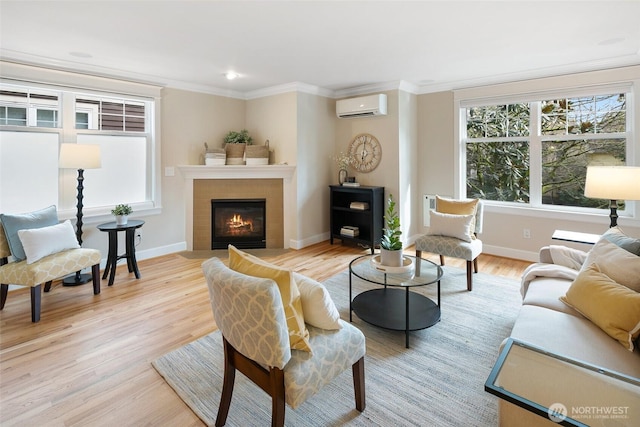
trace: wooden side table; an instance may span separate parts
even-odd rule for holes
[[[124,225],[117,225],[115,221],[98,225],[97,228],[101,231],[108,233],[109,241],[109,247],[106,265],[102,279],[106,279],[109,274],[109,279],[108,286],[112,286],[114,281],[117,261],[123,258],[127,260],[128,271],[135,274],[136,279],[140,279],[140,274],[135,255],[135,230],[143,226],[145,222],[141,220],[130,220]],[[121,255],[117,255],[118,247],[118,232],[125,231],[125,254]]]

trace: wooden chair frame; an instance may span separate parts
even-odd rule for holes
[[[261,365],[241,354],[223,337],[224,354],[225,358],[223,388],[220,400],[220,404],[215,424],[218,427],[224,426],[228,415],[233,392],[236,370],[240,371],[264,391],[272,397],[272,417],[271,426],[276,427],[284,427],[285,411],[285,397],[284,370],[277,368],[264,369]],[[366,405],[365,394],[364,356],[352,365],[356,409],[360,412],[364,411]]]

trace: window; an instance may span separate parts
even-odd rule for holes
[[[59,98],[56,93],[39,90],[12,90],[0,89],[0,125],[39,127],[57,128],[59,124],[58,120],[59,106]]]
[[[474,101],[473,105],[462,106],[461,113],[463,123],[461,136],[466,167],[466,193],[468,197],[478,197],[488,200],[547,207],[608,208],[609,201],[586,198],[583,193],[587,165],[626,165],[626,154],[632,144],[627,119],[629,115],[627,102],[629,91],[613,91],[575,96],[549,96],[509,103]]]
[[[75,213],[77,172],[58,169],[59,143],[98,144],[101,148],[101,169],[85,169],[83,209],[86,215],[107,213],[115,204],[124,203],[132,204],[137,211],[155,207],[154,165],[156,149],[152,123],[155,109],[155,98],[90,93],[69,88],[43,89],[2,83],[0,87],[0,169],[0,212],[26,211],[41,207],[42,203],[56,204],[60,210]]]

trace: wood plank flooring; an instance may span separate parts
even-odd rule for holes
[[[75,287],[64,287],[58,282],[42,298],[42,315],[40,323],[31,323],[29,290],[25,288],[10,292],[5,307],[0,313],[0,425],[5,426],[203,426],[201,422],[177,396],[151,366],[151,361],[168,352],[215,330],[207,289],[200,267],[203,259],[187,259],[177,253],[138,262],[142,276],[138,281],[119,263],[114,285],[110,287],[103,281],[101,295],[93,295],[91,284]],[[325,242],[299,250],[289,250],[264,259],[322,281],[345,269],[355,256],[369,252],[363,249]],[[479,257],[479,268],[481,272],[519,279],[528,262],[484,255]],[[462,260],[446,259],[448,265],[464,268]],[[437,262],[437,256],[428,257]]]

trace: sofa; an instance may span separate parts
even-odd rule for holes
[[[586,252],[560,245],[544,247],[540,251],[540,261],[525,269],[521,284],[522,306],[511,333],[510,338],[568,358],[640,379],[640,353],[638,339],[640,331],[640,240],[628,236],[617,226],[604,233],[590,251]],[[506,381],[519,381],[518,387],[525,383],[526,397],[541,404],[552,395],[556,402],[546,404],[562,403],[567,409],[567,416],[589,425],[640,425],[640,387],[630,386],[631,392],[625,390],[622,398],[612,398],[616,394],[592,391],[572,382],[567,373],[565,384],[549,391],[549,384],[539,380],[552,368],[533,362],[531,366],[522,366],[519,373]],[[558,425],[549,417],[539,416],[505,400],[499,399],[499,422],[501,426],[531,426]],[[608,415],[615,404],[616,417]],[[597,381],[606,380],[596,374]]]

